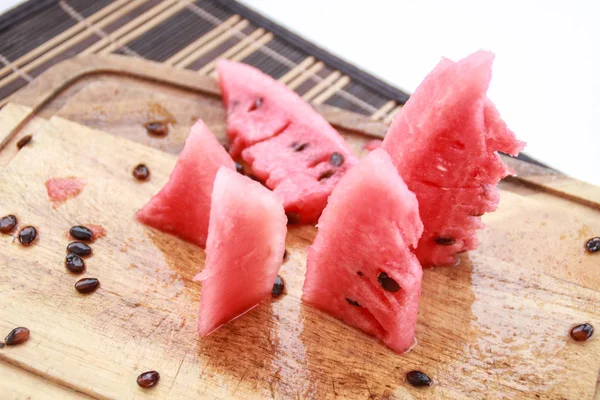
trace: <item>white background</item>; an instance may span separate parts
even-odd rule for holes
[[[544,0],[512,0],[494,1],[472,0],[305,0],[240,0],[244,3],[322,47],[394,85],[411,92],[443,55],[456,60],[482,48],[494,51],[497,55],[489,97],[494,101],[508,124],[521,139],[528,142],[527,153],[545,163],[572,176],[600,185],[600,0]],[[20,2],[16,0],[0,0],[0,11]]]
[[[268,0],[241,0],[247,5],[329,51],[394,85],[411,93],[442,56],[457,60],[483,47],[496,53],[492,83],[488,93],[509,126],[521,139],[529,142],[525,153],[555,168],[578,178],[600,185],[600,0],[578,1],[567,0],[555,1],[504,0],[500,1],[466,0],[441,0],[433,1],[411,0],[390,1],[378,0],[304,0],[300,1]]]

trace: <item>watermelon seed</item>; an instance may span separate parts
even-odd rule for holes
[[[225,150],[225,151],[229,153],[230,149],[228,144],[224,144],[222,145]]]
[[[277,297],[278,297],[284,293],[285,285],[284,280],[278,275],[277,274],[272,290],[272,296],[276,298]]]
[[[330,163],[335,166],[339,167],[340,166],[344,163],[344,158],[340,153],[336,152],[333,152],[330,158]]]
[[[260,97],[256,99],[255,103],[251,105],[250,109],[247,111],[253,111],[257,109],[262,105],[263,99],[264,98]]]
[[[592,253],[594,253],[600,251],[600,237],[595,237],[591,239],[589,239],[586,243],[585,248],[587,252]]]
[[[364,275],[361,271],[357,271],[356,274],[360,276],[364,276]]]
[[[37,229],[31,226],[26,226],[20,230],[18,235],[19,241],[22,245],[27,246],[28,246],[33,243],[37,236]]]
[[[483,211],[482,213],[472,213],[469,215],[476,217],[480,217],[484,215]]]
[[[310,144],[308,143],[303,143],[293,142],[291,145],[295,152],[299,152],[302,151],[308,147],[309,147]]]
[[[16,145],[19,150],[30,142],[32,138],[32,135],[25,135],[27,136],[23,136],[16,144]]]
[[[570,331],[570,335],[572,339],[579,342],[586,341],[591,338],[594,332],[594,328],[591,324],[587,323],[583,323],[573,327]]]
[[[244,170],[243,166],[239,162],[235,162],[236,171],[241,174],[244,174]]]
[[[133,177],[137,179],[138,180],[143,181],[147,180],[150,176],[150,171],[146,165],[144,164],[139,164],[133,169],[132,173]]]
[[[98,287],[100,283],[98,279],[94,278],[83,278],[76,282],[75,286],[74,286],[77,291],[83,294],[88,294],[94,292]]]
[[[292,224],[291,225],[299,223],[301,218],[300,214],[296,212],[286,212],[286,215],[288,220],[288,224]]]
[[[455,238],[449,237],[436,237],[435,240],[436,243],[440,245],[446,246],[450,246],[455,244],[456,241]]]
[[[289,257],[289,254],[286,248],[284,251],[283,258],[283,262],[287,261]]]
[[[388,276],[386,272],[382,272],[377,277],[378,281],[384,290],[394,293],[400,290],[400,286],[395,280]]]
[[[320,181],[327,179],[334,175],[335,171],[331,170],[329,170],[322,173],[321,174],[318,179]]]
[[[160,374],[156,371],[148,371],[139,375],[137,379],[137,383],[140,387],[145,388],[150,388],[155,386],[158,382],[160,378]]]
[[[84,243],[76,241],[70,243],[67,247],[67,254],[72,253],[83,257],[91,255],[92,251],[92,248],[88,245]]]
[[[0,220],[0,233],[7,234],[11,233],[13,231],[17,224],[17,219],[15,215],[9,215],[2,217]]]
[[[17,327],[8,334],[5,339],[5,344],[10,346],[11,345],[16,345],[21,344],[28,340],[30,335],[29,329],[24,327]]]
[[[345,299],[349,304],[357,307],[361,307],[361,306],[358,302],[351,299],[347,297]]]
[[[88,228],[84,226],[74,226],[72,227],[71,227],[69,232],[72,237],[79,240],[89,241],[92,240],[93,236],[93,232]]]
[[[162,137],[166,136],[169,132],[168,126],[166,123],[158,121],[154,121],[152,122],[147,123],[143,126],[146,128],[148,134],[152,135],[153,136]]]
[[[85,268],[85,264],[83,259],[78,255],[73,253],[69,253],[66,257],[65,262],[65,266],[70,272],[75,273],[82,273]]]
[[[407,381],[413,386],[418,387],[430,386],[434,383],[433,382],[424,372],[414,370],[407,373],[406,376]]]

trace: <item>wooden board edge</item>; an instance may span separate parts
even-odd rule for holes
[[[191,70],[178,69],[156,62],[119,55],[100,56],[96,55],[87,55],[72,58],[55,65],[43,73],[31,83],[9,97],[7,101],[32,108],[31,114],[0,141],[0,151],[3,144],[16,134],[19,128],[63,91],[79,80],[95,75],[110,74],[130,77],[182,89],[200,92],[211,96],[220,97],[220,91],[217,83],[212,77],[203,75]],[[600,187],[572,178],[542,167],[533,170],[529,163],[505,156],[501,157],[516,170],[518,175],[515,179],[527,185],[596,209],[600,209]],[[367,117],[331,106],[322,104],[314,106],[333,126],[379,139],[383,138],[390,124],[371,120]]]

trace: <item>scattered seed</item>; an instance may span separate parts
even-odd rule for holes
[[[580,342],[582,341],[586,341],[591,338],[594,332],[594,328],[591,324],[587,323],[583,323],[576,326],[571,329],[570,334],[571,338],[576,341]]]
[[[244,174],[244,168],[241,163],[237,162],[235,162],[236,171],[241,174]]]
[[[258,97],[260,98],[257,98],[254,104],[252,104],[249,110],[249,111],[253,111],[257,109],[261,106],[263,102],[263,98],[262,97]]]
[[[88,228],[84,226],[73,226],[69,231],[71,236],[76,239],[81,240],[88,241],[92,240],[93,236],[93,232]]]
[[[153,136],[161,137],[165,136],[169,133],[168,124],[163,122],[157,121],[153,121],[155,122],[149,122],[144,125],[147,131],[147,133]]]
[[[413,386],[418,387],[430,386],[434,383],[433,382],[424,372],[414,370],[407,373],[406,376],[407,381]]]
[[[284,292],[285,286],[284,280],[278,275],[277,274],[272,290],[272,296],[275,297],[279,297]]]
[[[335,171],[331,170],[328,170],[322,173],[321,174],[318,179],[319,181],[330,178],[330,177],[334,175]]]
[[[330,158],[330,163],[335,166],[337,167],[341,166],[344,162],[344,158],[340,153],[336,152],[333,152]]]
[[[25,135],[27,136],[23,136],[16,144],[16,145],[19,150],[30,142],[32,138],[32,135]]]
[[[92,251],[92,248],[88,245],[84,243],[76,241],[75,242],[71,242],[67,247],[67,253],[73,253],[79,256],[85,257],[91,255]]]
[[[37,229],[32,226],[26,226],[20,230],[18,235],[20,243],[25,246],[28,246],[33,243],[37,236]]]
[[[345,300],[350,304],[357,307],[361,307],[361,306],[358,302],[346,297]]]
[[[594,253],[600,251],[600,237],[595,237],[591,239],[589,239],[586,243],[585,248],[587,252],[592,253]]]
[[[289,257],[289,255],[287,249],[284,250],[283,258],[283,262],[287,261]]]
[[[5,339],[5,344],[10,346],[13,345],[18,345],[23,343],[28,340],[30,336],[30,330],[24,327],[17,327],[8,334]]]
[[[148,167],[144,164],[137,164],[139,165],[135,166],[132,172],[133,177],[138,180],[143,181],[147,180],[150,176],[150,171]]]
[[[475,212],[477,213],[472,213],[469,215],[476,217],[480,217],[484,215],[484,213],[483,212],[479,213]]]
[[[98,287],[100,283],[98,279],[94,278],[84,278],[78,281],[77,281],[75,285],[75,289],[79,292],[83,294],[88,294],[94,292]]]
[[[17,224],[17,219],[15,215],[9,215],[2,217],[0,220],[0,233],[7,234],[11,233],[13,231]]]
[[[294,150],[295,152],[299,152],[305,150],[308,146],[309,148],[309,143],[301,143],[295,142],[291,144],[291,146]]]
[[[446,246],[450,246],[454,244],[455,244],[456,241],[455,238],[449,237],[436,237],[435,240],[436,243],[440,245]]]
[[[148,371],[139,375],[137,379],[137,383],[140,387],[145,388],[145,389],[154,387],[159,381],[160,377],[160,374],[156,371]]]
[[[75,273],[79,273],[83,272],[85,268],[85,264],[83,259],[78,255],[73,253],[69,253],[66,257],[65,262],[65,266],[70,272]]]
[[[378,276],[378,281],[384,290],[394,293],[400,290],[400,286],[395,280],[388,276],[386,272],[381,272]]]
[[[357,271],[356,274],[360,276],[364,276],[363,272],[359,271]]]
[[[288,224],[291,225],[297,224],[300,222],[301,218],[300,214],[296,212],[286,212],[286,215],[288,220]]]

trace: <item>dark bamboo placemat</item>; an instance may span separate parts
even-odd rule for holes
[[[9,96],[54,64],[78,54],[121,54],[148,59],[209,74],[214,74],[214,60],[221,56],[251,64],[287,84],[313,104],[324,103],[366,115],[375,120],[390,121],[408,98],[407,94],[392,87],[297,36],[235,1],[226,0],[31,0],[0,16],[0,105],[5,103]]]

